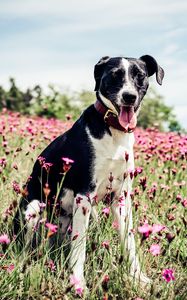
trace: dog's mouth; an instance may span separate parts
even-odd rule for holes
[[[137,117],[134,108],[134,106],[122,106],[120,107],[119,118],[119,122],[122,127],[126,130],[131,130],[135,129],[137,122]]]

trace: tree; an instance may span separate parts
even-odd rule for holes
[[[0,85],[0,109],[6,108],[9,110],[18,111],[22,113],[64,119],[66,115],[71,115],[74,120],[77,118],[86,107],[95,101],[95,93],[87,90],[83,90],[79,92],[74,93],[67,91],[59,91],[54,86],[50,86],[47,95],[43,92],[42,88],[38,85],[31,89],[27,89],[25,93],[17,87],[14,79],[10,77],[10,87],[8,91],[4,90]],[[163,97],[157,93],[155,89],[150,88],[146,96],[142,102],[142,107],[139,114],[138,121],[138,126],[145,128],[151,127],[156,125],[160,130],[181,131],[183,130],[177,120],[172,107],[168,106],[164,103]]]
[[[162,96],[158,94],[156,90],[152,88],[150,88],[147,94],[143,100],[142,103],[140,112],[138,118],[138,126],[139,126],[145,129],[149,127],[155,126],[160,130],[164,130],[179,131],[182,129],[176,118],[175,114],[173,112],[173,108],[169,106],[166,105]]]

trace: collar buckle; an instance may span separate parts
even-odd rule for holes
[[[105,114],[104,117],[104,119],[105,123],[106,121],[109,117],[110,113],[111,114],[115,117],[117,117],[117,115],[110,109],[108,109]]]

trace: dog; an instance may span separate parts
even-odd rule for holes
[[[153,57],[149,55],[145,55],[138,58],[112,57],[106,56],[100,59],[94,69],[96,102],[87,108],[69,130],[54,140],[41,154],[35,163],[32,173],[26,187],[27,193],[22,199],[14,221],[14,233],[18,234],[20,227],[20,212],[26,228],[25,237],[27,243],[33,239],[33,228],[37,227],[39,222],[42,217],[41,206],[46,196],[43,189],[41,189],[41,184],[46,184],[48,176],[48,199],[59,205],[59,214],[62,221],[62,229],[61,234],[65,235],[69,225],[72,224],[70,261],[70,267],[74,276],[79,279],[80,287],[85,288],[84,269],[86,245],[86,233],[88,228],[90,215],[94,211],[92,206],[106,197],[108,190],[107,185],[110,180],[110,204],[114,219],[118,222],[120,242],[124,250],[124,255],[128,256],[130,264],[130,274],[144,283],[148,283],[149,279],[141,272],[139,263],[136,253],[133,227],[131,201],[130,195],[133,181],[129,171],[134,169],[134,159],[133,152],[134,136],[133,132],[136,127],[138,114],[142,100],[146,93],[149,83],[149,77],[156,73],[156,81],[161,85],[164,75],[164,71]],[[41,180],[41,160],[50,167],[50,172],[44,171]],[[62,183],[63,172],[66,173]],[[124,205],[120,205],[120,201],[124,201]],[[68,168],[64,171],[63,164]],[[48,208],[50,213],[50,204]]]

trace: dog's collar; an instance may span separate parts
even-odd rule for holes
[[[102,115],[104,120],[107,125],[112,127],[116,129],[124,132],[127,133],[127,132],[130,133],[134,131],[134,129],[128,130],[125,129],[120,125],[117,114],[112,111],[112,110],[105,106],[101,99],[97,99],[95,103],[94,102],[94,106],[97,112],[98,112]]]

